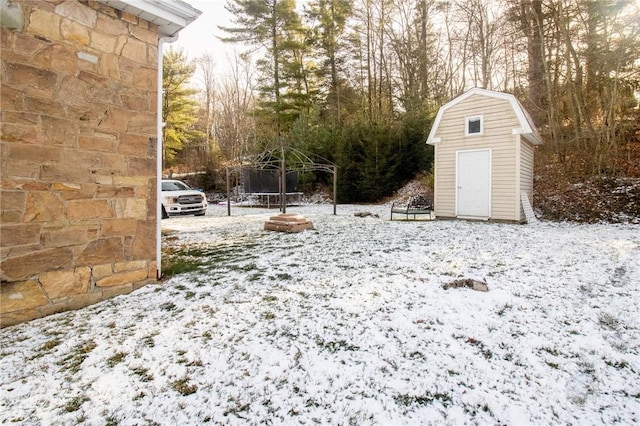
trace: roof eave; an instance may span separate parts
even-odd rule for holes
[[[99,2],[135,16],[157,25],[159,37],[171,37],[177,34],[188,25],[200,16],[201,11],[180,0],[96,0]]]
[[[536,145],[542,145],[542,139],[538,133],[534,129],[528,128],[512,128],[512,134],[516,135],[516,133],[520,135],[530,142],[531,144]]]
[[[543,143],[542,139],[538,133],[534,132],[529,134],[523,135],[531,144],[536,145],[542,145]]]

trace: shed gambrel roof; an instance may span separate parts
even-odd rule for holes
[[[452,107],[464,101],[474,95],[478,95],[500,99],[508,101],[512,108],[518,120],[520,127],[512,129],[512,134],[520,134],[531,143],[535,145],[541,145],[542,141],[541,137],[536,128],[531,117],[514,95],[506,93],[493,91],[480,88],[473,88],[440,107],[427,139],[427,144],[435,144],[441,141],[441,137],[434,137],[445,112]]]

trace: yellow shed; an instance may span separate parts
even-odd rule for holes
[[[452,100],[440,108],[427,139],[428,144],[434,145],[435,178],[434,195],[435,217],[518,222],[523,222],[532,217],[529,201],[533,187],[533,167],[534,147],[543,143],[530,116],[513,95],[479,88],[473,88]]]

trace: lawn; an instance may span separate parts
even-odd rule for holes
[[[304,214],[315,223],[315,230],[292,234],[263,231],[264,220],[278,212],[256,209],[236,209],[226,218],[226,207],[211,205],[207,216],[164,219],[163,262],[172,275],[156,285],[77,311],[60,314],[0,330],[0,422],[31,425],[270,424],[418,424],[638,424],[640,413],[640,225],[583,225],[542,222],[532,226],[454,221],[388,221],[389,206],[338,206],[338,216],[332,216],[332,206],[305,206],[288,210]],[[464,277],[487,282],[488,293],[465,288],[443,289],[444,285]],[[358,210],[378,214],[379,218],[353,216]]]

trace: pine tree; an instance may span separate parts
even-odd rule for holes
[[[293,122],[302,108],[308,108],[310,91],[305,61],[307,47],[305,30],[295,9],[295,0],[229,0],[225,7],[234,15],[232,26],[219,27],[229,35],[221,39],[226,42],[241,43],[255,51],[262,50],[266,53],[257,63],[260,74],[258,85],[262,110],[262,119],[273,117],[276,138],[281,136]]]
[[[170,47],[163,57],[163,85],[162,104],[163,136],[163,146],[164,166],[167,167],[175,164],[176,154],[182,150],[190,141],[198,139],[205,136],[193,126],[197,120],[197,102],[195,98],[196,90],[189,88],[187,84],[195,70],[195,63],[189,62],[183,49],[174,50]]]

